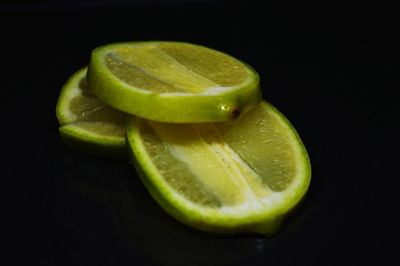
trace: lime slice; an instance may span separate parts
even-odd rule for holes
[[[252,68],[238,60],[221,52],[197,45],[177,42],[132,42],[106,45],[95,49],[92,53],[87,77],[93,91],[100,99],[117,109],[151,120],[166,122],[203,122],[226,121],[234,119],[258,103],[261,98],[258,75]]]
[[[57,103],[56,112],[57,118],[60,124],[59,130],[62,137],[65,142],[76,149],[90,154],[120,159],[129,159],[129,154],[125,139],[126,123],[126,115],[123,113],[107,105],[98,99],[89,89],[86,79],[87,68],[83,68],[70,77],[62,89]]]
[[[311,168],[306,150],[295,130],[284,116],[270,104],[264,101],[234,121],[222,123],[182,124],[169,124],[132,117],[128,122],[127,131],[128,142],[133,152],[135,163],[142,179],[152,195],[167,212],[184,223],[205,231],[222,232],[252,232],[270,234],[278,229],[285,215],[298,204],[307,191],[311,176]]]

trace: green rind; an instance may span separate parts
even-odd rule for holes
[[[80,80],[85,76],[87,69],[87,67],[83,67],[72,75],[63,86],[60,93],[56,106],[56,115],[57,119],[61,126],[62,125],[68,124],[74,122],[75,122],[75,120],[70,118],[65,114],[64,110],[68,109],[69,102],[67,98],[69,93],[69,90],[71,90],[71,88],[78,87],[79,85]]]
[[[204,231],[222,233],[228,233],[251,232],[269,235],[275,233],[280,227],[285,216],[298,205],[306,193],[310,183],[311,177],[311,166],[307,152],[299,136],[294,128],[290,123],[278,110],[268,103],[264,101],[262,104],[266,107],[271,108],[272,112],[277,115],[286,126],[291,133],[297,147],[299,156],[302,174],[297,186],[291,190],[292,194],[287,196],[279,204],[251,213],[234,213],[229,215],[218,212],[218,209],[209,209],[198,206],[193,207],[175,193],[167,184],[160,175],[149,156],[144,149],[139,133],[138,126],[141,118],[131,117],[127,127],[127,137],[131,150],[132,157],[135,167],[138,171],[143,182],[153,197],[162,207],[167,212],[181,222],[188,225]]]
[[[117,137],[106,137],[102,135],[98,135],[78,127],[72,124],[59,127],[59,131],[62,138],[65,143],[69,146],[75,150],[88,154],[102,157],[125,161],[129,161],[130,157],[128,147],[125,140],[121,138]]]
[[[259,76],[255,71],[246,64],[242,64],[247,67],[250,79],[246,84],[239,88],[212,94],[194,94],[188,93],[179,95],[171,93],[158,93],[145,91],[134,87],[118,79],[106,66],[104,62],[105,55],[110,51],[120,46],[135,45],[155,42],[130,42],[128,43],[119,43],[102,46],[93,50],[87,74],[87,78],[92,90],[102,101],[119,110],[151,120],[167,122],[184,123],[228,121],[237,117],[239,113],[244,113],[261,100],[262,94],[259,85]]]

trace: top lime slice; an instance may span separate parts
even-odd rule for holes
[[[93,92],[103,101],[117,109],[151,120],[166,122],[203,122],[226,121],[234,119],[258,103],[261,98],[258,75],[251,67],[232,57],[216,50],[193,44],[177,42],[130,42],[106,45],[95,49],[92,53],[87,78]]]
[[[271,105],[265,101],[258,105],[234,121],[225,123],[173,124],[151,121],[133,117],[128,121],[127,137],[142,178],[149,191],[165,210],[184,223],[203,230],[217,232],[252,232],[271,234],[277,230],[286,214],[298,204],[307,191],[311,176],[311,168],[307,153],[298,135],[287,119]]]
[[[128,160],[129,156],[125,139],[126,123],[126,114],[115,109],[107,105],[98,99],[90,90],[86,80],[86,76],[87,68],[83,68],[72,75],[62,88],[56,107],[56,112],[57,118],[60,124],[60,133],[63,138],[68,144],[81,151],[92,154],[119,159]]]

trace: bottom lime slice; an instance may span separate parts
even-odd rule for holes
[[[62,89],[57,103],[56,112],[57,118],[60,124],[59,130],[63,139],[67,144],[80,151],[94,155],[124,160],[129,160],[129,155],[125,138],[126,128],[126,116],[124,113],[112,108],[101,101],[91,92],[86,81],[86,74],[87,68],[83,68],[70,77]]]
[[[264,101],[232,122],[199,124],[170,124],[146,120],[133,116],[128,122],[127,136],[136,166],[144,183],[152,195],[167,212],[183,223],[205,231],[232,233],[241,232],[252,232],[266,234],[274,233],[280,226],[285,215],[299,203],[308,189],[311,177],[311,167],[305,147],[292,125],[276,108]]]

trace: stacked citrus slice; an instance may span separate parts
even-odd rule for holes
[[[130,150],[137,170],[144,183],[155,200],[170,214],[183,223],[205,231],[234,233],[239,232],[273,233],[277,230],[286,214],[298,204],[308,190],[311,174],[310,163],[304,145],[290,122],[272,105],[261,99],[258,75],[252,68],[236,59],[223,53],[201,46],[186,43],[168,42],[140,42],[107,45],[93,50],[85,84],[84,69],[73,76],[62,91],[57,107],[57,116],[61,124],[60,131],[66,140],[70,140],[82,149],[90,147],[91,153],[108,154],[111,158]]]
[[[125,139],[126,119],[127,115],[105,104],[96,97],[91,91],[86,81],[86,76],[87,68],[83,68],[71,76],[62,89],[56,107],[56,115],[60,125],[59,131],[62,137],[67,144],[81,151],[96,155],[119,159],[128,160],[129,154]]]
[[[236,59],[220,52],[200,46],[185,43],[169,42],[138,42],[136,43],[123,43],[103,46],[95,49],[92,54],[87,77],[95,94],[106,103],[115,108],[147,119],[168,122],[204,122],[225,121],[233,119],[256,104],[261,98],[258,75],[253,69]]]

